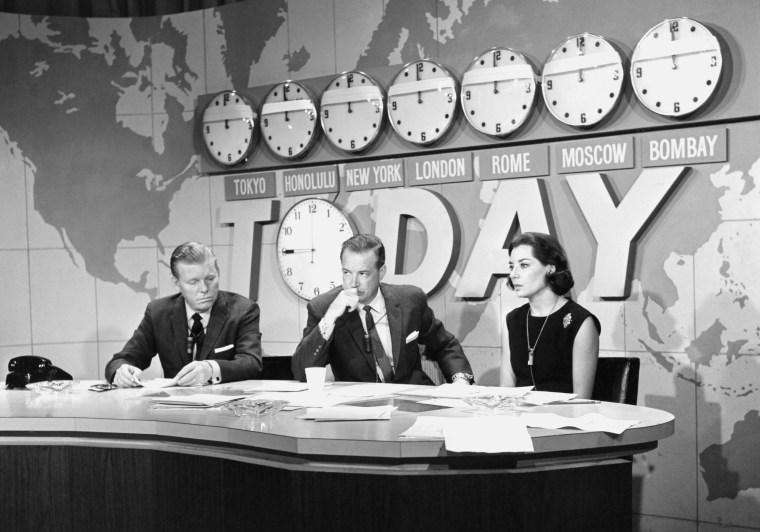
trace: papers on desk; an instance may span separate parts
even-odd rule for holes
[[[297,418],[299,419],[308,419],[318,421],[355,421],[378,420],[389,420],[395,407],[387,405],[374,407],[338,406],[323,408],[308,408],[306,412]]]
[[[541,391],[530,391],[524,396],[526,404],[537,405],[542,405],[558,403],[562,403],[575,398],[578,394],[568,393],[551,392]]]
[[[283,400],[288,402],[290,407],[300,407],[321,408],[333,406],[345,402],[352,401],[351,397],[329,395],[324,393],[315,393],[307,390],[299,392],[267,392],[259,393],[254,396],[258,399],[277,400]]]
[[[519,418],[529,427],[552,429],[573,428],[591,432],[605,432],[618,435],[623,433],[627,429],[639,422],[639,420],[618,420],[612,419],[597,413],[590,413],[574,418],[562,416],[551,413],[523,413]]]
[[[246,391],[250,391],[251,393],[258,392],[297,392],[304,391],[308,389],[307,383],[303,382],[280,380],[263,380],[257,382],[250,387],[246,387]]]
[[[245,395],[229,396],[212,394],[193,394],[195,395],[159,397],[149,399],[152,408],[211,408],[249,397]]]
[[[152,389],[158,389],[176,386],[178,386],[178,382],[176,378],[168,379],[170,378],[154,378],[154,379],[142,381],[141,382],[143,388]]]
[[[403,395],[410,390],[418,387],[414,386],[399,384],[371,383],[366,383],[337,388],[329,391],[331,395],[355,398],[367,398],[399,394]]]
[[[530,436],[525,425],[520,418],[504,416],[481,416],[469,418],[447,418],[431,416],[421,416],[416,419],[414,425],[399,436],[412,439],[444,439],[447,451],[456,452],[476,452],[491,453],[514,452],[530,452],[534,450]]]
[[[532,386],[522,387],[498,387],[474,385],[470,386],[448,383],[435,387],[423,387],[408,391],[402,393],[406,395],[443,398],[463,398],[464,396],[472,394],[485,393],[492,395],[515,396],[522,396],[532,389]]]

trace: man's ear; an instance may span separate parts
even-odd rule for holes
[[[385,274],[387,269],[385,263],[379,270],[379,280],[382,280]]]
[[[171,278],[174,285],[178,290],[179,288],[179,282],[177,278],[173,275],[172,274]]]

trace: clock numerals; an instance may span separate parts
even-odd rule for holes
[[[599,123],[612,112],[620,98],[624,79],[622,61],[620,55],[611,44],[602,37],[587,32],[566,39],[553,50],[546,61],[542,74],[542,91],[547,107],[552,115],[561,122],[576,127],[589,127]]]
[[[394,130],[403,140],[419,145],[429,145],[441,139],[455,122],[458,95],[456,81],[451,73],[444,67],[432,61],[422,60],[407,64],[395,77],[388,92],[388,109],[389,119]]]
[[[494,48],[476,57],[465,72],[462,82],[462,109],[466,119],[473,128],[482,133],[493,136],[502,137],[510,134],[524,124],[534,107],[535,99],[535,75],[532,68],[522,55],[508,48]]]
[[[378,83],[367,75],[359,71],[351,71],[340,74],[331,81],[324,92],[320,103],[321,111],[320,115],[322,128],[330,144],[344,152],[360,152],[371,146],[377,139],[382,127],[385,95]]]
[[[304,86],[295,82],[287,81],[275,85],[266,96],[262,108],[262,136],[266,145],[276,156],[286,159],[297,159],[306,155],[316,139],[318,133],[316,120],[317,112],[317,105],[309,90]]]
[[[631,63],[631,79],[637,99],[649,110],[662,116],[681,117],[693,113],[706,105],[715,92],[722,73],[722,54],[719,42],[711,31],[698,22],[687,18],[667,19],[653,27],[641,38],[634,51]]]
[[[255,113],[252,106],[243,95],[234,91],[223,91],[215,96],[207,105],[203,112],[202,119],[202,136],[208,153],[215,162],[227,166],[232,166],[245,162],[254,145],[255,125]]]
[[[296,203],[284,216],[279,228],[277,242],[277,262],[282,277],[288,287],[301,298],[310,299],[335,287],[341,285],[341,273],[340,252],[342,243],[354,234],[350,221],[338,207],[324,200],[313,198]]]

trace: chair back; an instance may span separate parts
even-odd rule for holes
[[[264,380],[294,380],[294,376],[291,367],[292,356],[265,356],[263,358],[263,367],[259,379]]]
[[[635,405],[637,401],[640,361],[638,357],[600,357],[598,360],[592,399],[597,400]]]

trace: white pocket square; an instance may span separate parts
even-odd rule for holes
[[[417,339],[419,335],[419,331],[413,331],[413,332],[409,334],[406,338],[405,343],[407,343],[407,344]]]
[[[214,349],[214,353],[218,353],[226,351],[233,348],[234,346],[234,344],[229,344],[229,345],[217,348]]]

